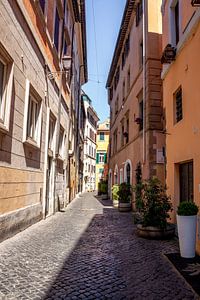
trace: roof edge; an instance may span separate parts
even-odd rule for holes
[[[119,56],[121,52],[122,45],[124,41],[127,30],[131,17],[132,12],[134,8],[136,0],[127,0],[123,15],[119,32],[112,60],[108,76],[106,84],[106,88],[108,88],[110,86],[115,70],[116,66],[118,62]]]

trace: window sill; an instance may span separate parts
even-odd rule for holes
[[[30,138],[27,138],[24,142],[25,145],[31,146],[37,149],[40,149],[40,147],[36,141]]]
[[[9,131],[9,127],[6,126],[5,123],[4,123],[0,121],[0,131],[2,131],[4,133],[8,133]]]

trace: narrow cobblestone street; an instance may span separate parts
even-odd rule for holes
[[[109,201],[100,201],[89,192],[77,198],[69,205],[65,212],[60,212],[44,221],[38,223],[0,244],[0,299],[120,299],[198,299],[182,277],[176,272],[163,253],[177,252],[177,241],[153,241],[141,239],[136,236],[131,213],[120,213],[112,207]]]

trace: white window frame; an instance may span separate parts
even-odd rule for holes
[[[25,96],[24,115],[23,135],[23,143],[25,143],[29,144],[38,148],[40,148],[41,144],[41,137],[42,117],[42,99],[36,92],[28,79],[26,79],[26,89]],[[36,130],[36,134],[34,137],[29,136],[30,118],[30,106],[32,101],[37,102],[38,106],[38,114],[36,122],[36,127],[35,132]]]
[[[176,44],[176,40],[175,23],[175,7],[178,1],[179,1],[179,11],[181,6],[180,5],[180,1],[178,0],[171,0],[169,7],[169,23],[170,41],[169,41],[172,46],[176,48],[179,43],[181,38],[181,29],[180,31],[182,21],[181,18],[181,11],[180,11],[179,12],[179,40],[178,44]]]
[[[59,145],[58,149],[59,157],[61,160],[64,160],[65,155],[65,151],[66,135],[64,129],[61,125],[60,127],[59,140]],[[62,140],[60,139],[61,135],[62,133]]]
[[[48,143],[48,149],[49,149],[54,152],[55,148],[55,135],[56,129],[55,131],[56,127],[56,119],[50,111],[49,122],[49,128]]]
[[[105,153],[101,152],[99,154],[99,164],[104,164],[104,157]],[[102,158],[103,156],[103,160],[102,162]]]
[[[2,102],[0,108],[0,130],[6,131],[9,132],[10,114],[11,105],[12,93],[13,84],[14,70],[14,63],[9,59],[8,58],[5,52],[5,50],[1,49],[1,44],[0,47],[0,60],[1,62],[4,66],[3,83],[2,90]]]

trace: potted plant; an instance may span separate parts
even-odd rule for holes
[[[102,181],[101,186],[101,187],[102,200],[107,200],[108,198],[108,185],[107,181]]]
[[[172,205],[170,201],[170,197],[167,196],[166,189],[157,178],[153,178],[146,181],[142,183],[142,187],[140,185],[141,193],[140,214],[141,214],[141,224],[137,224],[137,232],[139,236],[146,238],[157,238],[157,239],[170,237],[174,235],[175,229],[174,225],[167,222],[169,215],[169,211],[172,211]]]
[[[179,204],[177,211],[177,218],[178,232],[180,251],[181,257],[187,258],[191,258],[195,257],[196,238],[197,216],[198,211],[198,207],[195,203],[188,201],[184,201]]]
[[[119,198],[119,200],[118,207],[119,211],[123,212],[130,211],[132,207],[131,202],[131,198],[132,194],[131,189],[131,185],[124,182],[119,185],[119,189],[117,193]]]
[[[118,207],[118,202],[119,198],[118,193],[117,193],[119,189],[119,185],[118,184],[114,184],[116,185],[113,185],[111,191],[112,189],[112,195],[113,205],[114,207]]]

